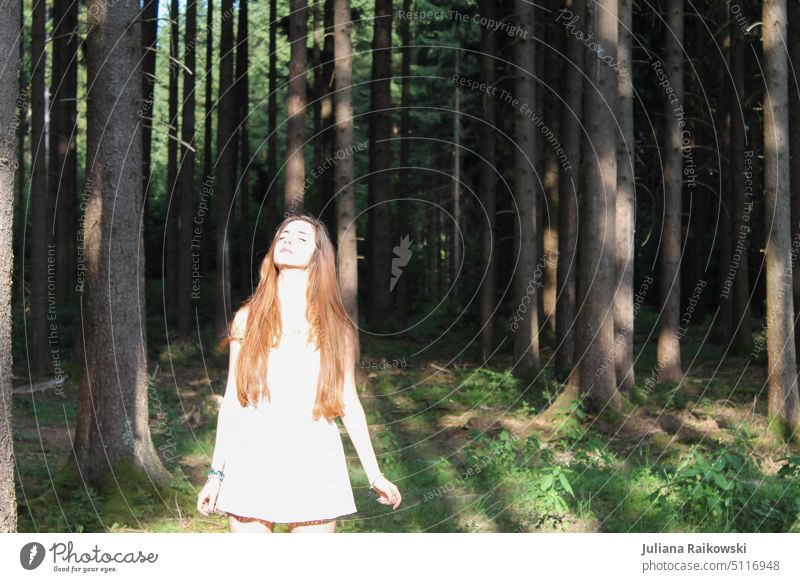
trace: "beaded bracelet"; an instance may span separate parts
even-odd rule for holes
[[[378,473],[380,474],[374,478],[370,484],[370,488],[373,488],[374,483],[377,479],[381,477],[385,477],[386,476],[382,473]]]
[[[212,468],[211,468],[208,473],[208,475],[209,479],[212,475],[217,475],[219,476],[221,481],[224,480],[224,474],[222,471]]]

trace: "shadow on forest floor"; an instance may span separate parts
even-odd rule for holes
[[[404,501],[395,512],[375,501],[346,432],[342,432],[359,513],[352,519],[339,520],[338,531],[457,532],[569,531],[573,532],[716,531],[800,531],[800,450],[783,446],[767,434],[765,364],[728,356],[720,367],[721,354],[687,340],[684,348],[687,376],[679,386],[654,385],[645,398],[641,389],[630,412],[613,419],[586,414],[578,401],[556,400],[564,389],[546,370],[528,382],[512,377],[510,356],[500,354],[494,367],[481,367],[465,358],[455,363],[431,354],[384,360],[378,354],[414,354],[423,345],[397,341],[365,345],[363,354],[368,382],[361,397],[382,471],[402,490]],[[166,464],[176,477],[168,496],[145,483],[120,480],[117,489],[105,495],[60,479],[59,468],[70,452],[76,408],[76,391],[67,386],[64,399],[50,391],[14,394],[15,424],[14,429],[20,531],[76,531],[227,532],[227,522],[220,514],[205,518],[195,511],[196,498],[213,453],[218,405],[227,375],[227,355],[197,357],[198,351],[173,345],[172,360],[163,353],[153,382],[158,398],[150,401],[152,435],[159,450],[178,461]],[[642,387],[653,368],[654,343],[637,346],[637,389]],[[541,414],[554,401],[566,406]]]

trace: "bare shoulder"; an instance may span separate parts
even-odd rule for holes
[[[234,338],[240,339],[244,337],[249,309],[248,307],[242,307],[235,313],[231,328],[231,336]]]

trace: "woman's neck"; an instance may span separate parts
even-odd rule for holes
[[[282,268],[278,277],[278,293],[281,309],[281,318],[285,328],[301,326],[307,323],[305,314],[307,306],[306,294],[308,282],[308,269]]]

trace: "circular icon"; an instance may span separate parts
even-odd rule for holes
[[[36,569],[43,562],[46,553],[43,545],[37,542],[29,542],[23,546],[20,552],[20,562],[23,568],[30,570]]]

